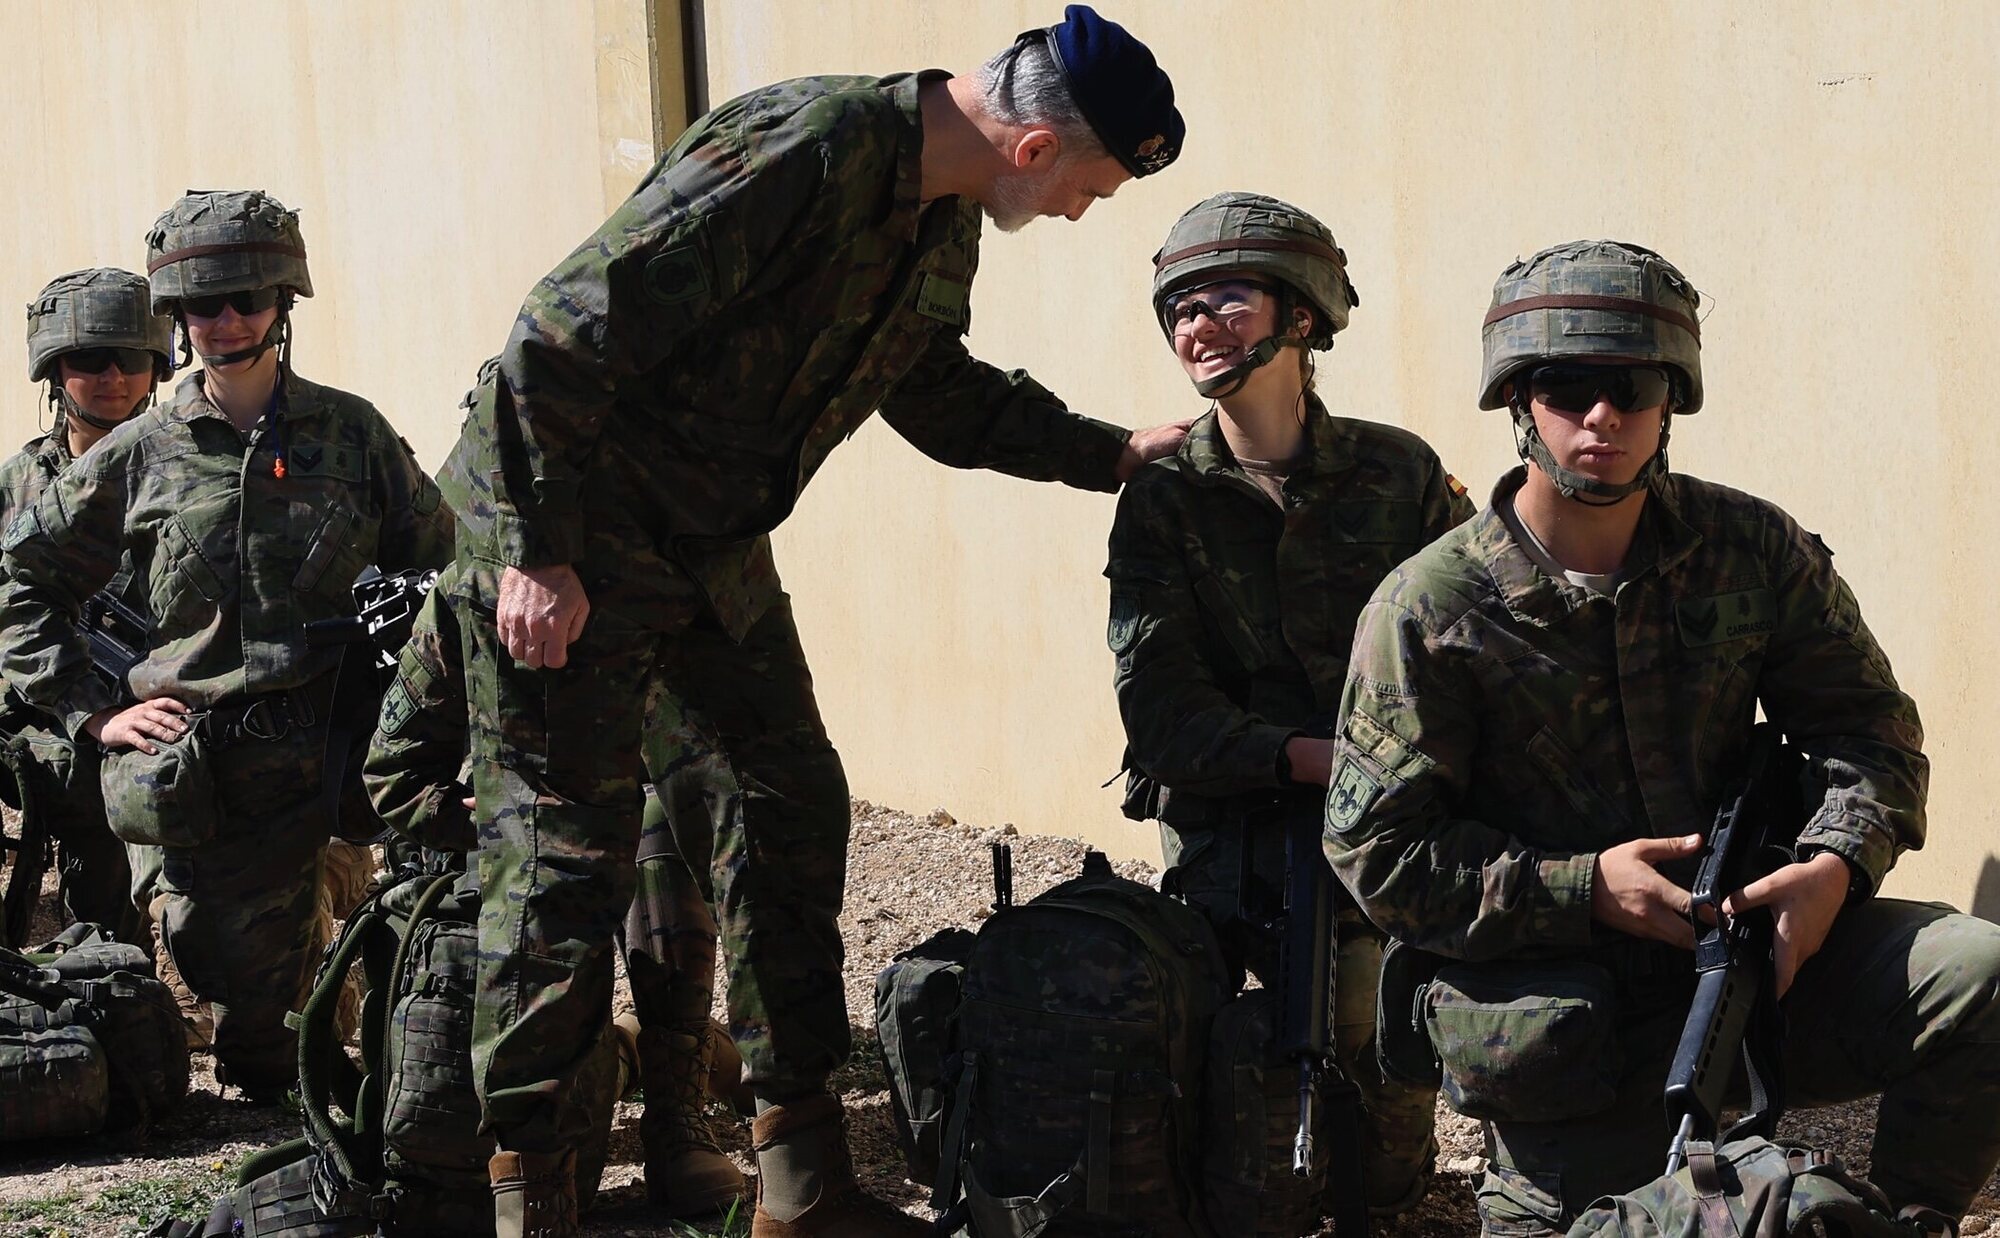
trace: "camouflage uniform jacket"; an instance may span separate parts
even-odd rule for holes
[[[1378,583],[1398,564],[1471,515],[1472,507],[1430,447],[1414,434],[1376,423],[1329,416],[1317,398],[1309,397],[1308,461],[1286,479],[1284,512],[1242,472],[1225,442],[1217,413],[1199,419],[1176,455],[1143,468],[1121,495],[1108,547],[1112,608],[1107,640],[1117,660],[1114,681],[1134,768],[1170,790],[1146,815],[1192,821],[1218,797],[1278,787],[1277,756],[1285,741],[1338,704],[1356,617]]]
[[[60,477],[7,530],[0,596],[0,671],[30,701],[60,717],[72,736],[93,713],[118,703],[88,668],[86,645],[72,625],[82,601],[108,580],[128,552],[153,621],[150,652],[128,677],[139,699],[169,694],[194,707],[301,686],[335,666],[340,648],[307,646],[302,629],[310,621],[353,613],[351,582],[372,561],[387,570],[440,565],[451,557],[454,529],[436,488],[381,414],[357,397],[292,376],[278,418],[265,418],[246,436],[206,399],[198,373],[181,382],[171,401],[121,425]]]
[[[979,206],[959,196],[921,202],[919,83],[942,75],[933,72],[880,78],[820,77],[783,82],[722,105],[687,131],[625,203],[528,296],[485,396],[478,398],[440,480],[478,553],[518,567],[578,562],[597,511],[628,507],[662,553],[704,582],[726,627],[739,637],[770,597],[718,599],[716,582],[755,571],[756,537],[778,526],[824,458],[878,408],[897,431],[937,461],[1110,491],[1128,430],[1078,416],[1021,371],[1006,373],[970,357],[964,345],[980,230]]]
[[[21,512],[33,504],[47,487],[74,461],[62,425],[30,441],[17,453],[0,464],[0,530],[4,530]],[[146,599],[130,568],[128,555],[122,558],[119,572],[109,584],[126,605],[144,615]],[[66,738],[43,726],[30,724],[26,729],[51,738]],[[15,693],[8,691],[10,702],[26,703]],[[35,711],[37,717],[53,726],[53,720]]]
[[[1652,488],[1624,578],[1610,598],[1553,579],[1534,565],[1492,507],[1397,570],[1363,610],[1345,693],[1324,837],[1330,861],[1374,921],[1395,936],[1444,955],[1471,959],[1571,953],[1621,937],[1591,922],[1592,872],[1597,851],[1638,838],[1705,832],[1732,781],[1741,778],[1756,707],[1808,753],[1816,806],[1800,843],[1840,853],[1872,891],[1902,851],[1922,845],[1927,768],[1919,719],[1821,542],[1769,502],[1711,483],[1672,474]],[[1495,502],[1523,484],[1520,468],[1501,480]],[[1692,872],[1667,872],[1683,886]]]

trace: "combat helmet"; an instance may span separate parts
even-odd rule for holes
[[[274,288],[280,289],[279,315],[266,339],[252,348],[221,356],[202,358],[209,365],[228,364],[254,357],[266,349],[285,345],[289,339],[289,314],[292,298],[313,296],[304,242],[296,214],[263,191],[189,191],[156,220],[147,237],[148,273],[154,310],[172,314],[186,332],[181,302],[189,298]]]
[[[67,273],[49,282],[27,306],[27,340],[31,382],[49,380],[51,400],[64,416],[75,416],[103,430],[116,424],[93,416],[69,400],[58,383],[56,361],[64,354],[95,348],[136,349],[153,354],[153,379],[167,379],[172,373],[172,322],[152,309],[147,281],[134,273],[114,268],[96,268]]]
[[[1312,335],[1300,338],[1282,330],[1251,349],[1242,363],[1196,385],[1201,395],[1214,397],[1238,390],[1252,371],[1273,359],[1281,347],[1331,348],[1333,335],[1348,325],[1350,309],[1360,303],[1346,272],[1347,259],[1328,228],[1309,213],[1272,197],[1244,192],[1223,192],[1194,205],[1177,220],[1154,259],[1152,306],[1170,340],[1173,328],[1164,311],[1169,296],[1240,271],[1275,281],[1281,290],[1279,323],[1289,323],[1293,307],[1302,303],[1313,311]]]
[[[1700,353],[1699,293],[1679,270],[1654,251],[1621,241],[1575,241],[1551,247],[1509,266],[1496,282],[1483,329],[1479,407],[1490,410],[1509,405],[1505,385],[1524,370],[1542,361],[1574,358],[1658,363],[1675,377],[1657,451],[1631,482],[1615,486],[1561,468],[1541,441],[1523,391],[1517,385],[1512,402],[1520,457],[1538,464],[1567,498],[1581,493],[1614,501],[1641,489],[1666,471],[1670,416],[1699,411],[1703,401]]]

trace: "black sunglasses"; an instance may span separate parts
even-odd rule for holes
[[[235,309],[240,316],[247,316],[273,308],[278,302],[283,290],[275,287],[268,287],[226,294],[182,298],[179,305],[188,316],[214,318],[221,314],[225,306]]]
[[[156,364],[156,355],[145,349],[119,347],[96,347],[62,354],[61,359],[67,368],[77,373],[89,375],[101,374],[114,364],[127,376],[151,372]]]
[[[1673,387],[1668,371],[1660,365],[1606,365],[1551,364],[1534,368],[1526,378],[1530,397],[1557,411],[1575,414],[1589,413],[1601,395],[1622,413],[1664,405]]]

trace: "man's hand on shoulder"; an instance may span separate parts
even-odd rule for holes
[[[567,647],[580,635],[591,606],[573,566],[562,564],[527,568],[507,567],[502,573],[496,616],[497,631],[509,654],[533,669],[556,669],[567,665]]]
[[[1641,938],[1660,941],[1691,951],[1696,943],[1690,918],[1692,894],[1659,874],[1656,865],[1696,854],[1703,843],[1699,834],[1665,838],[1641,838],[1598,852],[1594,866],[1591,896],[1593,919],[1607,927]]]
[[[1130,480],[1144,464],[1171,454],[1178,450],[1193,423],[1191,419],[1133,431],[1119,460],[1116,471],[1117,479],[1121,484]]]
[[[1732,915],[1757,907],[1771,907],[1775,920],[1773,956],[1778,997],[1787,993],[1800,967],[1818,952],[1848,896],[1851,876],[1847,861],[1834,852],[1820,852],[1805,860],[1790,864],[1728,896],[1723,909]]]

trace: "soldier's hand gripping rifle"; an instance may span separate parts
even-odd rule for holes
[[[1803,759],[1768,722],[1753,730],[1748,775],[1738,792],[1725,801],[1708,836],[1691,892],[1696,942],[1697,991],[1672,1064],[1665,1092],[1666,1117],[1674,1128],[1666,1172],[1670,1176],[1684,1166],[1689,1139],[1722,1140],[1755,1134],[1769,1137],[1784,1109],[1780,1064],[1783,1030],[1773,967],[1774,920],[1769,908],[1756,908],[1730,917],[1721,910],[1725,897],[1793,860],[1793,846],[1803,821],[1800,780]],[[1739,1055],[1747,1074],[1750,1110],[1726,1131],[1720,1129],[1724,1101]]]

